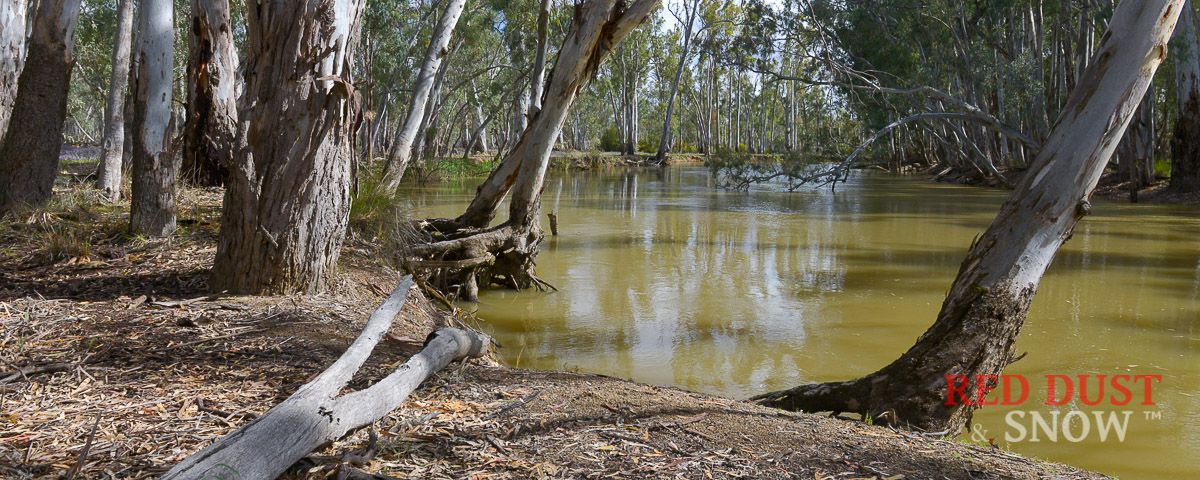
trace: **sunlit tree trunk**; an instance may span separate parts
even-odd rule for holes
[[[226,188],[219,244],[209,284],[212,290],[256,294],[309,293],[324,291],[333,275],[347,227],[350,202],[352,144],[358,107],[353,97],[352,67],[365,0],[258,0],[256,7],[247,9],[248,36],[246,49],[248,64],[241,122],[245,140],[244,152],[230,169]]]
[[[133,14],[133,0],[120,0],[118,7],[117,30],[111,61],[112,67],[105,113],[105,123],[100,164],[97,173],[97,188],[103,191],[109,201],[118,201],[120,194],[125,134],[125,117],[124,112],[126,92],[128,85],[132,44]]]
[[[173,125],[171,113],[173,86],[173,3],[154,0],[142,0],[139,6],[137,61],[138,71],[135,81],[135,94],[130,229],[135,234],[157,237],[169,235],[176,229],[175,195],[176,165],[171,146]]]
[[[1200,37],[1197,33],[1197,19],[1193,0],[1187,0],[1172,41],[1172,53],[1175,57],[1176,86],[1178,115],[1172,141],[1172,160],[1171,188],[1180,191],[1192,191],[1200,189]]]
[[[187,118],[184,128],[180,179],[196,185],[215,186],[223,184],[227,166],[233,161],[233,148],[237,126],[237,54],[233,39],[228,0],[192,0],[189,33],[189,52],[187,72]]]
[[[28,12],[28,0],[0,0],[0,141],[2,141],[7,129],[9,118],[16,99],[18,80],[24,63],[26,40],[26,19]]]
[[[8,129],[0,145],[0,214],[20,205],[41,205],[50,199],[57,171],[71,75],[75,63],[74,46],[74,34],[80,11],[80,0],[41,0],[32,18],[32,34],[28,41],[25,62],[20,74]]]
[[[384,171],[383,186],[388,190],[395,190],[404,176],[413,152],[413,145],[421,126],[437,74],[444,58],[447,54],[450,40],[454,29],[464,8],[466,0],[449,0],[434,31],[420,70],[413,87],[408,114],[397,134]]]
[[[796,410],[854,412],[868,416],[878,422],[955,435],[967,423],[976,407],[963,401],[947,406],[947,375],[996,375],[1017,358],[1013,347],[1042,276],[1060,246],[1069,238],[1077,222],[1090,211],[1089,197],[1163,58],[1183,0],[1147,0],[1119,3],[1105,38],[1072,94],[1056,126],[1032,166],[986,231],[973,243],[932,327],[898,360],[876,372],[854,381],[802,386],[757,397],[761,404]],[[965,389],[969,399],[980,386],[973,383]]]

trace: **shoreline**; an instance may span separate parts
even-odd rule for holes
[[[149,478],[271,407],[337,358],[400,275],[378,262],[380,248],[359,238],[346,241],[340,262],[341,275],[333,293],[314,296],[249,297],[208,294],[205,276],[215,248],[220,191],[210,188],[181,194],[181,232],[169,240],[143,241],[122,235],[127,206],[100,207],[86,203],[87,193],[57,192],[67,201],[0,228],[0,317],[7,337],[0,359],[6,366],[48,366],[47,371],[0,386],[0,405],[8,415],[0,431],[0,473],[7,478],[35,478],[58,474],[74,465],[93,421],[99,418],[93,446],[80,471],[82,477]],[[453,365],[422,386],[403,406],[375,424],[380,454],[362,470],[400,477],[463,478],[478,474],[501,478],[579,478],[605,475],[660,478],[828,478],[843,475],[878,478],[1098,478],[1106,476],[983,447],[817,415],[789,413],[725,398],[596,375],[510,368],[485,360]],[[438,326],[464,321],[415,294],[352,388],[368,385],[420,348],[424,336]],[[288,478],[320,478],[337,464],[320,458],[368,447],[367,433],[360,431],[315,454],[313,466]]]

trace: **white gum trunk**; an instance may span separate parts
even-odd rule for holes
[[[105,123],[100,164],[97,173],[97,186],[104,194],[109,201],[117,201],[120,196],[125,130],[125,117],[124,113],[125,99],[128,84],[132,44],[133,16],[133,0],[120,0],[118,7],[117,30],[111,60],[112,67],[105,111]]]
[[[0,0],[0,140],[2,140],[7,129],[9,119],[16,97],[18,80],[24,63],[26,36],[26,19],[28,11],[28,0]]]
[[[443,59],[447,55],[449,43],[454,29],[464,9],[466,0],[449,0],[447,5],[435,29],[420,70],[415,81],[407,116],[397,134],[384,172],[383,183],[387,190],[394,190],[402,179],[412,157],[412,148],[420,129],[434,84]]]
[[[131,232],[153,237],[169,236],[176,229],[175,194],[176,167],[170,147],[172,132],[173,57],[174,53],[173,3],[154,0],[142,0],[139,6],[137,59],[138,71],[135,89],[134,133],[130,228]]]
[[[526,225],[536,221],[536,206],[553,146],[560,133],[570,107],[591,79],[602,61],[622,39],[648,16],[659,4],[661,0],[639,0],[620,11],[617,0],[591,0],[577,6],[574,23],[559,51],[544,97],[543,107],[531,121],[513,149],[480,187],[472,203],[458,221],[469,226],[486,227],[494,216],[497,207],[511,188],[513,192],[513,199],[510,205],[510,222]]]

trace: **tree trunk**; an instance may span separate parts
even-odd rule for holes
[[[466,0],[449,0],[430,41],[422,66],[415,81],[408,114],[397,134],[392,150],[385,168],[382,184],[387,191],[395,191],[403,177],[412,156],[413,144],[420,130],[421,124],[436,77],[443,59],[448,52],[448,47],[453,31],[464,8]]]
[[[956,396],[956,405],[947,405],[949,375],[962,375],[973,380],[963,391],[968,399],[978,390],[995,384],[976,385],[976,375],[997,375],[1016,358],[1013,347],[1041,278],[1061,244],[1069,238],[1077,222],[1090,211],[1088,199],[1162,59],[1183,0],[1150,0],[1119,3],[1104,41],[1081,78],[1055,128],[1030,169],[987,230],[972,245],[932,327],[897,361],[866,377],[846,382],[805,385],[756,397],[759,403],[793,410],[856,412],[880,422],[955,435],[969,420],[976,407]]]
[[[485,152],[489,151],[489,143],[486,128],[487,123],[490,121],[490,115],[485,117],[479,95],[477,91],[474,79],[470,82],[473,107],[473,124],[468,152],[474,151]]]
[[[195,185],[216,186],[224,184],[227,168],[233,161],[233,150],[237,126],[237,55],[231,26],[228,0],[192,0],[187,75],[187,118],[184,128],[180,179]]]
[[[112,67],[105,113],[105,123],[100,164],[97,173],[97,188],[103,191],[109,202],[116,202],[120,196],[125,130],[124,106],[129,77],[133,21],[133,0],[120,0],[118,7],[117,29],[111,61]]]
[[[16,98],[18,82],[24,62],[26,42],[26,18],[28,14],[28,7],[27,0],[0,0],[0,142],[4,137]]]
[[[32,18],[32,34],[28,41],[25,64],[21,71],[9,124],[14,127],[7,131],[0,146],[0,215],[20,205],[41,205],[50,199],[57,171],[71,75],[75,63],[74,48],[74,34],[80,11],[80,0],[41,0]]]
[[[241,114],[244,153],[228,173],[220,238],[209,286],[215,291],[260,294],[315,293],[324,290],[333,275],[348,222],[353,142],[359,106],[353,90],[352,69],[365,0],[300,1],[288,0],[259,0],[257,7],[247,9],[247,57],[250,65],[243,96],[248,107]],[[284,50],[280,45],[296,45]]]
[[[173,3],[154,0],[141,0],[139,10],[137,64],[138,72],[135,83],[134,134],[130,227],[131,232],[152,237],[169,236],[176,229],[175,195],[176,163],[171,146],[173,125],[171,112],[173,87]]]
[[[1172,141],[1172,169],[1170,186],[1173,190],[1190,192],[1200,190],[1200,37],[1197,33],[1197,18],[1192,0],[1187,0],[1172,41],[1172,54],[1175,55],[1177,105],[1178,115]]]
[[[1138,192],[1153,181],[1154,145],[1156,137],[1155,133],[1154,116],[1155,101],[1152,89],[1149,89],[1141,101],[1117,149],[1117,153],[1119,160],[1119,168],[1127,182],[1128,195],[1131,202],[1136,203],[1138,199]]]
[[[686,68],[686,60],[689,55],[695,18],[699,9],[699,0],[690,3],[685,0],[684,4],[686,21],[684,28],[683,48],[667,99],[667,104],[664,116],[664,122],[660,138],[660,143],[654,161],[660,164],[665,164],[667,153],[671,144],[670,132],[671,120],[675,105],[675,101],[684,68]]]
[[[548,28],[551,0],[541,0],[537,21],[537,49],[531,77],[530,100],[528,115],[531,119],[542,108],[542,98],[545,79],[546,56]]]
[[[559,51],[544,98],[543,107],[532,119],[517,143],[479,188],[476,196],[464,214],[457,219],[425,222],[428,227],[441,232],[453,231],[444,240],[412,247],[413,267],[425,266],[446,271],[441,282],[443,286],[460,285],[463,298],[474,299],[477,288],[476,269],[487,268],[484,277],[495,283],[521,289],[545,284],[533,276],[533,260],[542,236],[538,220],[539,200],[551,152],[571,106],[604,59],[630,31],[645,19],[659,5],[659,0],[639,0],[628,6],[618,0],[589,0],[576,6],[573,23]],[[507,223],[487,229],[501,201],[511,188],[513,194]]]
[[[480,333],[452,328],[440,329],[430,335],[423,349],[386,377],[368,388],[345,394],[340,392],[364,363],[399,313],[412,283],[411,278],[406,278],[370,317],[363,331],[337,361],[311,381],[299,388],[292,396],[253,421],[182,461],[163,476],[163,480],[232,478],[249,479],[274,479],[314,449],[337,440],[356,429],[369,425],[401,405],[423,381],[455,360],[485,355],[492,339]]]

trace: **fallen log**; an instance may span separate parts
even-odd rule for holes
[[[477,332],[451,328],[441,328],[428,337],[424,348],[382,380],[366,389],[339,395],[341,391],[366,360],[375,346],[386,333],[403,304],[413,283],[411,277],[405,277],[400,284],[370,317],[364,330],[336,362],[286,400],[256,419],[182,461],[164,475],[163,479],[209,479],[242,480],[275,478],[314,449],[337,440],[354,430],[370,424],[398,407],[416,387],[432,374],[458,359],[483,356],[491,342],[490,337]]]

